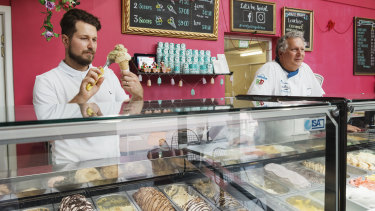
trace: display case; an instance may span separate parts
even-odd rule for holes
[[[347,137],[347,176],[348,174],[346,191],[347,205],[347,210],[367,210],[375,208],[375,177],[374,173],[375,169],[375,127],[374,123],[375,105],[374,96],[371,96],[362,94],[348,97],[348,105],[349,111],[348,116],[349,124],[362,128],[360,132],[348,132]]]
[[[21,149],[37,143],[46,146],[46,162],[26,165],[19,162],[0,173],[0,210],[56,210],[77,207],[86,209],[107,210],[116,209],[143,210],[296,210],[306,207],[321,210],[341,210],[340,183],[346,184],[346,177],[339,176],[346,159],[340,159],[339,144],[342,125],[346,120],[346,103],[340,99],[305,99],[250,96],[239,96],[235,98],[207,99],[118,103],[49,105],[15,108],[19,120],[0,123],[0,146],[17,145],[17,161],[22,156]],[[38,157],[34,154],[28,158],[32,161]],[[11,153],[7,152],[6,156],[11,160]]]

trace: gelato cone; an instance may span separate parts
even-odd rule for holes
[[[117,63],[120,65],[120,69],[123,70],[128,70],[129,68],[129,62],[131,59],[131,57],[129,53],[128,55],[127,49],[121,44],[117,44],[114,49],[108,55],[108,59]]]

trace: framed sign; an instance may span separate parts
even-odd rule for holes
[[[265,2],[253,0],[231,0],[231,31],[240,32],[247,32],[263,34],[276,34],[276,4],[272,2]]]
[[[162,36],[194,39],[217,40],[218,36],[219,0],[206,0],[202,1],[180,0],[160,0],[156,1],[150,0],[122,0],[122,33],[158,36]]]
[[[283,18],[282,31],[283,35],[288,32],[291,31],[299,31],[303,32],[305,41],[305,51],[312,51],[313,49],[313,32],[314,14],[312,10],[306,10],[291,8],[284,7],[283,10]]]
[[[375,75],[375,19],[371,19],[356,17],[354,17],[354,46],[353,51],[354,60],[353,64],[354,66],[353,71],[354,69],[354,75]]]

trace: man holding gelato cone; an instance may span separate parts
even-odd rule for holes
[[[33,95],[33,104],[53,104],[76,103],[99,102],[121,102],[130,100],[125,91],[131,95],[133,100],[143,100],[143,89],[139,81],[137,76],[129,71],[129,61],[131,57],[124,46],[120,44],[115,46],[115,49],[108,54],[109,64],[114,62],[119,64],[121,71],[121,75],[120,82],[112,70],[108,68],[95,67],[91,64],[94,58],[97,48],[97,33],[101,28],[98,18],[82,10],[76,9],[72,9],[65,13],[60,23],[62,30],[62,39],[65,49],[65,59],[55,68],[43,74],[36,77]]]
[[[129,61],[131,57],[123,45],[116,45],[115,49],[108,55],[108,61],[103,67],[95,68],[92,64],[97,48],[97,33],[101,28],[98,18],[80,9],[72,9],[65,13],[60,22],[62,33],[62,42],[65,48],[65,57],[57,67],[36,77],[33,93],[33,104],[42,111],[47,107],[57,105],[65,105],[74,107],[69,110],[67,116],[77,117],[76,110],[76,105],[67,103],[77,103],[81,105],[88,105],[80,111],[83,117],[94,116],[100,115],[103,108],[95,107],[87,107],[93,104],[103,105],[105,109],[104,115],[111,108],[119,113],[123,102],[131,101],[129,104],[143,102],[143,89],[139,81],[137,76],[129,71]],[[119,135],[106,135],[104,136],[98,136],[67,139],[56,141],[51,141],[52,156],[52,160],[55,164],[75,162],[98,159],[120,157],[119,140]],[[44,112],[36,112],[38,117],[43,119],[58,116],[59,113],[52,109],[53,114],[48,113],[48,110]],[[121,72],[121,76],[120,80],[108,66],[115,62],[120,65]],[[132,96],[130,100],[128,93]]]

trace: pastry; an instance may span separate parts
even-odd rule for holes
[[[119,64],[121,70],[129,70],[129,61],[131,60],[131,56],[127,53],[127,49],[121,44],[117,44],[114,49],[108,55],[108,59],[115,62]]]
[[[172,205],[166,197],[159,191],[152,187],[141,187],[137,192],[133,194],[133,197],[136,202],[143,211],[157,211],[162,210],[169,211],[173,211],[175,210]]]
[[[108,195],[110,196],[105,196],[101,197],[96,200],[96,204],[100,211],[135,211],[135,209],[134,207],[125,196],[121,195]]]
[[[194,197],[196,198],[190,200],[184,205],[183,209],[186,211],[209,211],[213,210],[200,198],[198,197]]]
[[[10,189],[9,189],[8,185],[4,184],[0,184],[0,195],[6,195],[11,193]]]
[[[93,211],[94,209],[92,204],[87,200],[85,196],[78,194],[74,194],[76,195],[67,196],[63,198],[60,204],[59,209],[61,211]]]
[[[128,163],[125,163],[124,166],[124,170],[125,178],[130,179],[130,178],[141,177],[147,176],[147,170],[145,166],[140,162],[132,162]]]
[[[53,177],[49,179],[47,183],[48,185],[48,187],[53,188],[56,182],[60,182],[66,180],[66,177],[62,176],[55,176],[57,177]]]
[[[18,198],[20,198],[34,196],[43,194],[45,191],[45,189],[29,188],[24,190],[23,190],[17,193],[16,194]]]
[[[118,178],[118,166],[116,165],[111,165],[113,166],[108,166],[102,167],[100,168],[100,172],[103,177],[107,179],[114,179]]]
[[[98,180],[102,180],[102,178],[99,172],[96,168],[84,168],[86,169],[81,169],[76,171],[75,177],[75,181],[78,183],[83,183],[90,182]]]

